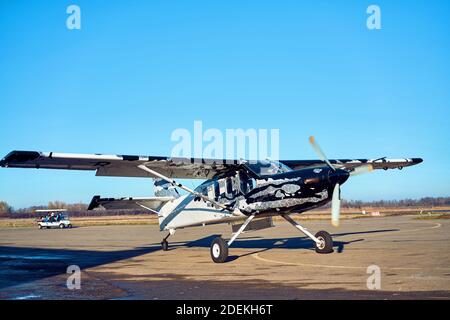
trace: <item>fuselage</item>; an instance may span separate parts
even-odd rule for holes
[[[332,191],[336,183],[343,184],[347,179],[349,174],[346,170],[332,169],[327,166],[321,166],[312,168],[293,170],[267,175],[256,175],[252,172],[244,169],[237,171],[232,175],[207,180],[197,187],[195,191],[203,194],[213,200],[229,207],[240,214],[233,214],[229,211],[217,207],[213,204],[191,194],[185,195],[165,205],[160,212],[160,230],[174,229],[198,225],[227,222],[243,219],[247,216],[252,215],[261,217],[268,216],[299,213],[324,205],[331,200]]]

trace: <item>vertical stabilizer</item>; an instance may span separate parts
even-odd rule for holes
[[[154,179],[154,192],[155,196],[160,197],[169,197],[178,198],[180,195],[174,186],[168,182],[162,179],[156,178],[158,179]]]

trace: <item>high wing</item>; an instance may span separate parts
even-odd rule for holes
[[[401,169],[404,167],[415,165],[424,161],[420,158],[411,158],[389,159],[384,157],[377,159],[331,159],[329,160],[332,165],[337,168],[353,169],[357,167],[369,164],[373,165],[373,169],[394,169],[396,168]],[[284,161],[279,161],[281,162],[294,170],[321,165],[323,165],[324,162],[320,160],[288,160]]]
[[[238,161],[233,160],[227,161],[219,160],[174,158],[151,156],[115,155],[93,154],[77,154],[46,152],[28,151],[13,151],[0,161],[0,167],[23,168],[59,169],[74,170],[85,170],[96,171],[96,176],[139,177],[149,177],[154,178],[151,174],[138,168],[139,165],[143,165],[159,173],[171,178],[202,179],[208,179],[218,174],[226,172],[239,165]]]
[[[112,198],[102,198],[99,196],[94,196],[91,201],[87,210],[104,209],[108,210],[113,209],[119,210],[124,209],[144,209],[157,214],[163,205],[169,201],[174,200],[174,197],[134,197]]]
[[[0,161],[0,167],[23,168],[61,169],[74,170],[87,170],[96,171],[96,176],[139,177],[148,177],[155,178],[149,173],[137,167],[143,165],[159,173],[171,178],[194,179],[209,179],[213,177],[239,168],[242,162],[236,160],[221,160],[186,158],[175,158],[152,156],[115,155],[92,154],[77,154],[30,151],[13,151]],[[379,159],[330,159],[331,163],[337,167],[350,169],[371,163],[374,169],[383,169],[402,168],[420,163],[424,160],[417,158],[390,159],[381,158]],[[295,170],[322,165],[325,163],[320,160],[281,160],[280,162]]]

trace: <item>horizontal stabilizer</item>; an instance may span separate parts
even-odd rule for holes
[[[176,199],[173,197],[138,197],[108,198],[102,198],[98,195],[93,197],[89,206],[87,210],[128,210],[132,209],[139,210],[145,209],[152,212],[157,214],[164,204],[168,203],[167,202]]]

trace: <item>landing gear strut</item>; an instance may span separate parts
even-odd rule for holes
[[[175,233],[175,230],[170,228],[169,233],[166,237],[164,237],[161,243],[162,249],[164,251],[168,251],[168,242],[167,240],[170,236],[171,235]]]
[[[162,249],[164,251],[168,251],[168,242],[167,240],[170,235],[170,232],[163,240],[161,243]]]
[[[316,248],[315,249],[317,253],[323,253],[321,254],[332,253],[333,251],[333,241],[331,236],[328,232],[324,231],[320,231],[316,233],[316,235],[311,234],[307,229],[303,227],[291,218],[290,216],[286,215],[282,215],[282,217],[303,233],[313,240],[315,243]]]
[[[240,234],[244,231],[247,226],[255,216],[251,215],[246,219],[244,223],[236,233],[232,237],[227,243],[223,238],[219,237],[215,238],[211,244],[210,251],[212,260],[216,263],[222,263],[226,261],[228,257],[228,248]]]

